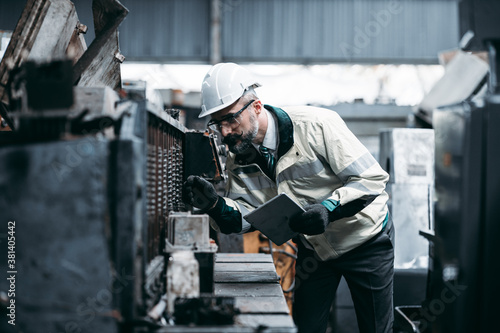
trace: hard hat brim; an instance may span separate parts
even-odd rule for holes
[[[216,106],[209,109],[206,109],[205,105],[201,106],[202,111],[199,115],[198,118],[202,118],[219,111],[225,108],[230,106],[243,96],[247,90],[263,86],[260,83],[256,82],[246,89],[244,89],[240,95],[238,97],[230,99],[229,101],[224,101],[226,102]]]

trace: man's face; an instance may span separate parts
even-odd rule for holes
[[[256,114],[253,107],[253,103],[238,101],[238,102],[226,109],[219,111],[212,115],[212,120],[218,121],[230,118],[229,120],[220,122],[219,131],[222,136],[222,142],[228,145],[230,151],[236,154],[242,153],[250,147],[258,132],[259,126]],[[231,116],[236,114],[246,106],[248,106],[234,118]]]

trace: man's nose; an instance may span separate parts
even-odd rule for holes
[[[231,126],[221,126],[221,133],[223,137],[225,137],[230,134],[232,133],[232,129]]]

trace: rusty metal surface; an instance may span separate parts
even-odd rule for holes
[[[85,52],[87,48],[87,45],[84,38],[83,34],[85,34],[87,30],[87,27],[81,23],[77,23],[77,28],[73,32],[68,46],[66,50],[66,54],[73,60],[73,66]]]
[[[81,86],[109,86],[116,89],[121,87],[120,62],[116,57],[119,53],[118,38],[117,28],[129,12],[119,1],[113,0],[93,0],[93,8],[94,24],[96,36],[86,51],[74,66],[73,77],[74,82]]]
[[[19,67],[26,59],[35,60],[45,60],[64,57],[68,46],[73,35],[78,18],[75,11],[74,5],[68,0],[29,0],[24,9],[13,33],[11,40],[0,65],[0,97],[2,102],[8,104],[5,87],[9,79],[9,72],[14,68]]]
[[[96,28],[96,37],[88,49],[82,34],[86,32],[86,26],[79,21],[74,4],[68,0],[29,0],[26,5],[18,22],[7,49],[0,65],[0,100],[4,105],[2,115],[9,122],[8,112],[11,107],[8,92],[12,71],[20,66],[27,60],[34,60],[40,62],[46,62],[56,59],[70,58],[73,63],[73,82],[77,82],[79,86],[92,87],[109,87],[116,89],[121,87],[120,63],[125,59],[119,52],[117,27],[129,11],[116,0],[94,0],[94,24]]]
[[[45,17],[37,34],[32,48],[27,59],[35,61],[44,61],[64,58],[66,55],[66,51],[78,22],[78,18],[76,12],[74,4],[68,0],[48,0],[49,7]]]
[[[115,30],[112,35],[98,51],[96,55],[90,61],[88,65],[78,78],[76,80],[78,86],[87,87],[103,87],[108,86],[115,90],[121,88],[121,76],[120,67],[121,61],[116,57],[120,57],[118,39],[118,34]],[[86,53],[84,53],[80,59],[84,58]],[[78,63],[74,66],[78,66],[83,65]],[[75,67],[75,71],[81,69]]]
[[[151,113],[148,113],[147,146],[147,206],[148,234],[151,235],[148,241],[148,261],[162,253],[165,247],[166,230],[165,229],[167,219],[170,211],[179,211],[183,206],[181,198],[181,191],[183,175],[183,154],[182,150],[184,137],[183,129],[172,126],[164,120],[170,118],[166,114],[161,118]]]
[[[10,70],[19,66],[28,56],[31,51],[50,6],[49,0],[29,0],[26,5],[17,24],[12,36],[9,44],[0,64],[0,101],[8,105],[8,99],[7,92],[5,88],[9,80]]]

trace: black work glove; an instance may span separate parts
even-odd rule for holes
[[[321,204],[313,204],[305,207],[304,206],[305,212],[302,213],[295,216],[290,220],[289,225],[293,231],[309,235],[315,235],[323,233],[330,221],[329,218],[329,212],[327,208]]]
[[[359,212],[371,203],[378,196],[372,195],[374,196],[367,196],[357,199],[346,204],[337,206],[332,212],[329,212],[329,220],[334,221],[342,218],[349,217],[353,216]]]
[[[198,176],[191,175],[187,179],[183,185],[182,194],[182,198],[184,203],[188,204],[200,209],[205,212],[209,210],[214,207],[218,200],[219,196],[216,192],[215,188],[211,183],[204,179]]]

